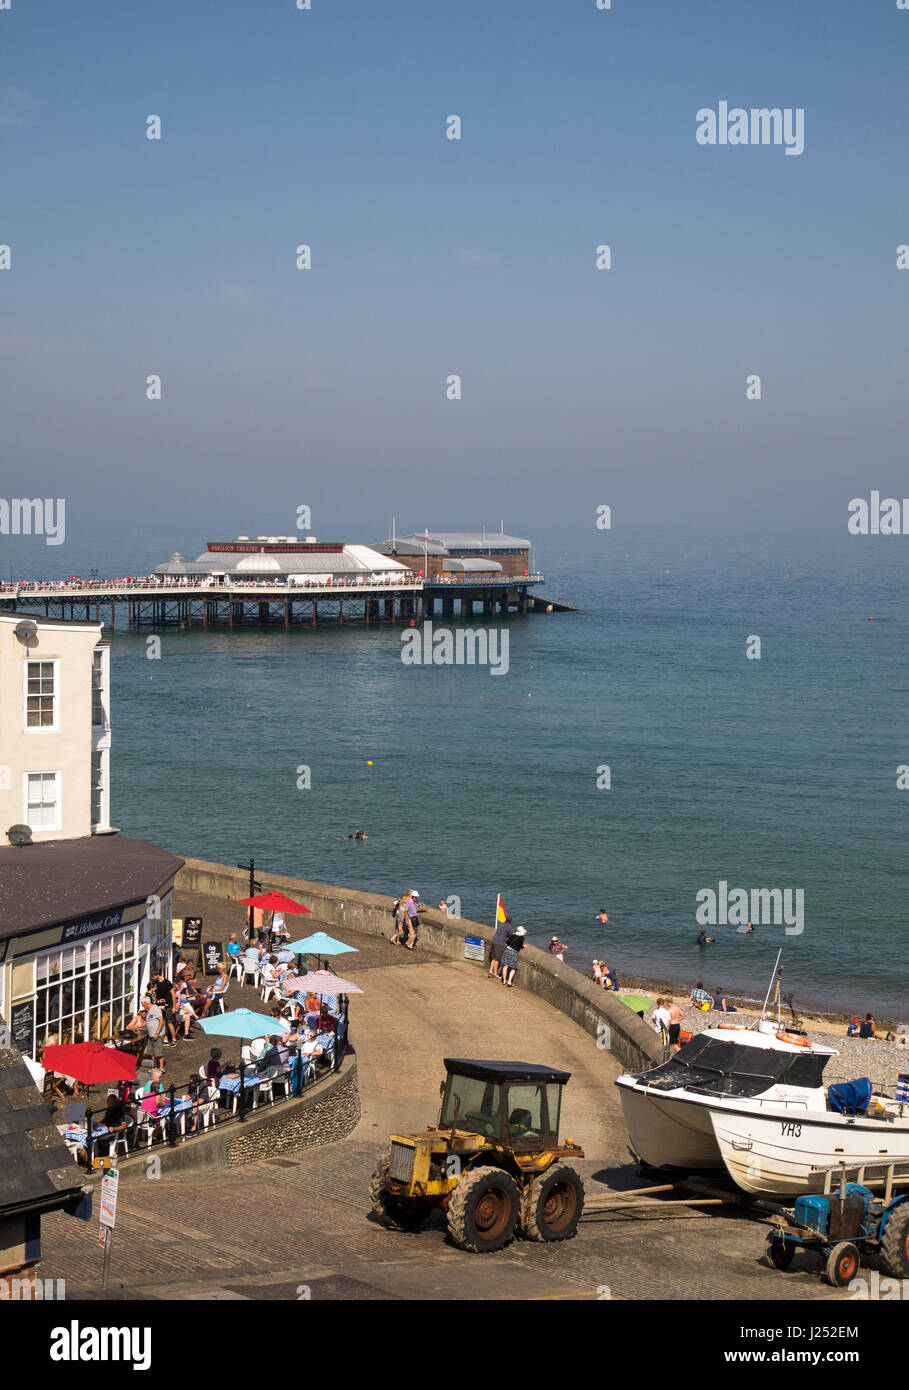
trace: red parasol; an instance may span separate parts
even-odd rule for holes
[[[276,891],[272,891],[243,899],[236,900],[238,903],[251,906],[265,910],[272,910],[290,913],[311,913],[312,910]]]
[[[46,1046],[40,1063],[45,1069],[89,1085],[126,1079],[135,1080],[137,1060],[135,1055],[122,1052],[114,1048],[107,1048],[100,1040],[90,1040],[77,1044]]]

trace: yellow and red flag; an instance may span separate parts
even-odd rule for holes
[[[500,893],[497,897],[496,918],[496,923],[503,923],[508,919]]]

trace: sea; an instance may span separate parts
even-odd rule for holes
[[[112,822],[126,835],[145,838],[178,854],[237,865],[254,858],[259,879],[283,873],[396,896],[415,887],[432,907],[445,897],[466,918],[491,924],[498,893],[514,923],[541,947],[556,933],[567,946],[566,962],[587,973],[597,957],[624,974],[762,998],[782,947],[783,991],[808,1010],[827,1008],[901,1022],[909,1018],[906,849],[909,779],[909,653],[903,537],[756,536],[743,524],[742,534],[534,534],[536,565],[547,576],[539,591],[578,610],[513,616],[495,623],[508,638],[508,673],[474,665],[405,665],[402,626],[162,628],[157,658],[150,628],[112,632]],[[145,573],[178,547],[195,555],[207,537],[119,533],[53,548],[34,538],[4,538],[0,572],[35,578]],[[761,920],[747,937],[726,921],[707,928],[715,943],[698,947],[699,911],[723,882],[731,890],[775,889],[802,897],[801,931]]]

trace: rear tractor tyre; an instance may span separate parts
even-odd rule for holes
[[[583,1211],[585,1192],[582,1178],[572,1166],[562,1164],[552,1167],[540,1179],[532,1210],[522,1233],[527,1239],[535,1241],[558,1241],[570,1239],[575,1235]]]
[[[886,1274],[897,1279],[909,1279],[909,1202],[904,1202],[901,1206],[894,1210],[888,1218],[881,1245],[881,1264]]]
[[[391,1153],[388,1149],[379,1159],[369,1184],[369,1193],[371,1208],[380,1223],[388,1228],[412,1232],[418,1231],[426,1215],[425,1207],[421,1204],[405,1202],[389,1193],[385,1185],[385,1176],[391,1160]]]
[[[856,1245],[849,1241],[837,1243],[831,1250],[826,1263],[826,1274],[828,1282],[834,1287],[840,1288],[845,1286],[857,1276],[860,1266],[860,1257]]]
[[[468,1171],[461,1178],[450,1199],[448,1209],[448,1228],[452,1241],[462,1249],[476,1253],[489,1253],[503,1248],[513,1237],[520,1213],[520,1190],[514,1178],[502,1168],[483,1166]]]

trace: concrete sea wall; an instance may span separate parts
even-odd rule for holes
[[[536,994],[590,1033],[628,1070],[639,1070],[663,1055],[656,1033],[617,998],[539,948],[527,944],[522,951],[514,986]],[[341,937],[345,928],[375,936],[389,936],[392,929],[390,897],[268,873],[268,886],[304,901],[321,920],[334,925]],[[494,930],[484,925],[462,918],[452,919],[434,909],[421,913],[420,943],[440,956],[464,961],[464,936],[482,938],[487,961]],[[181,892],[207,894],[235,901],[248,895],[248,876],[244,870],[188,858],[175,883]],[[484,963],[474,962],[476,969],[486,969]]]

